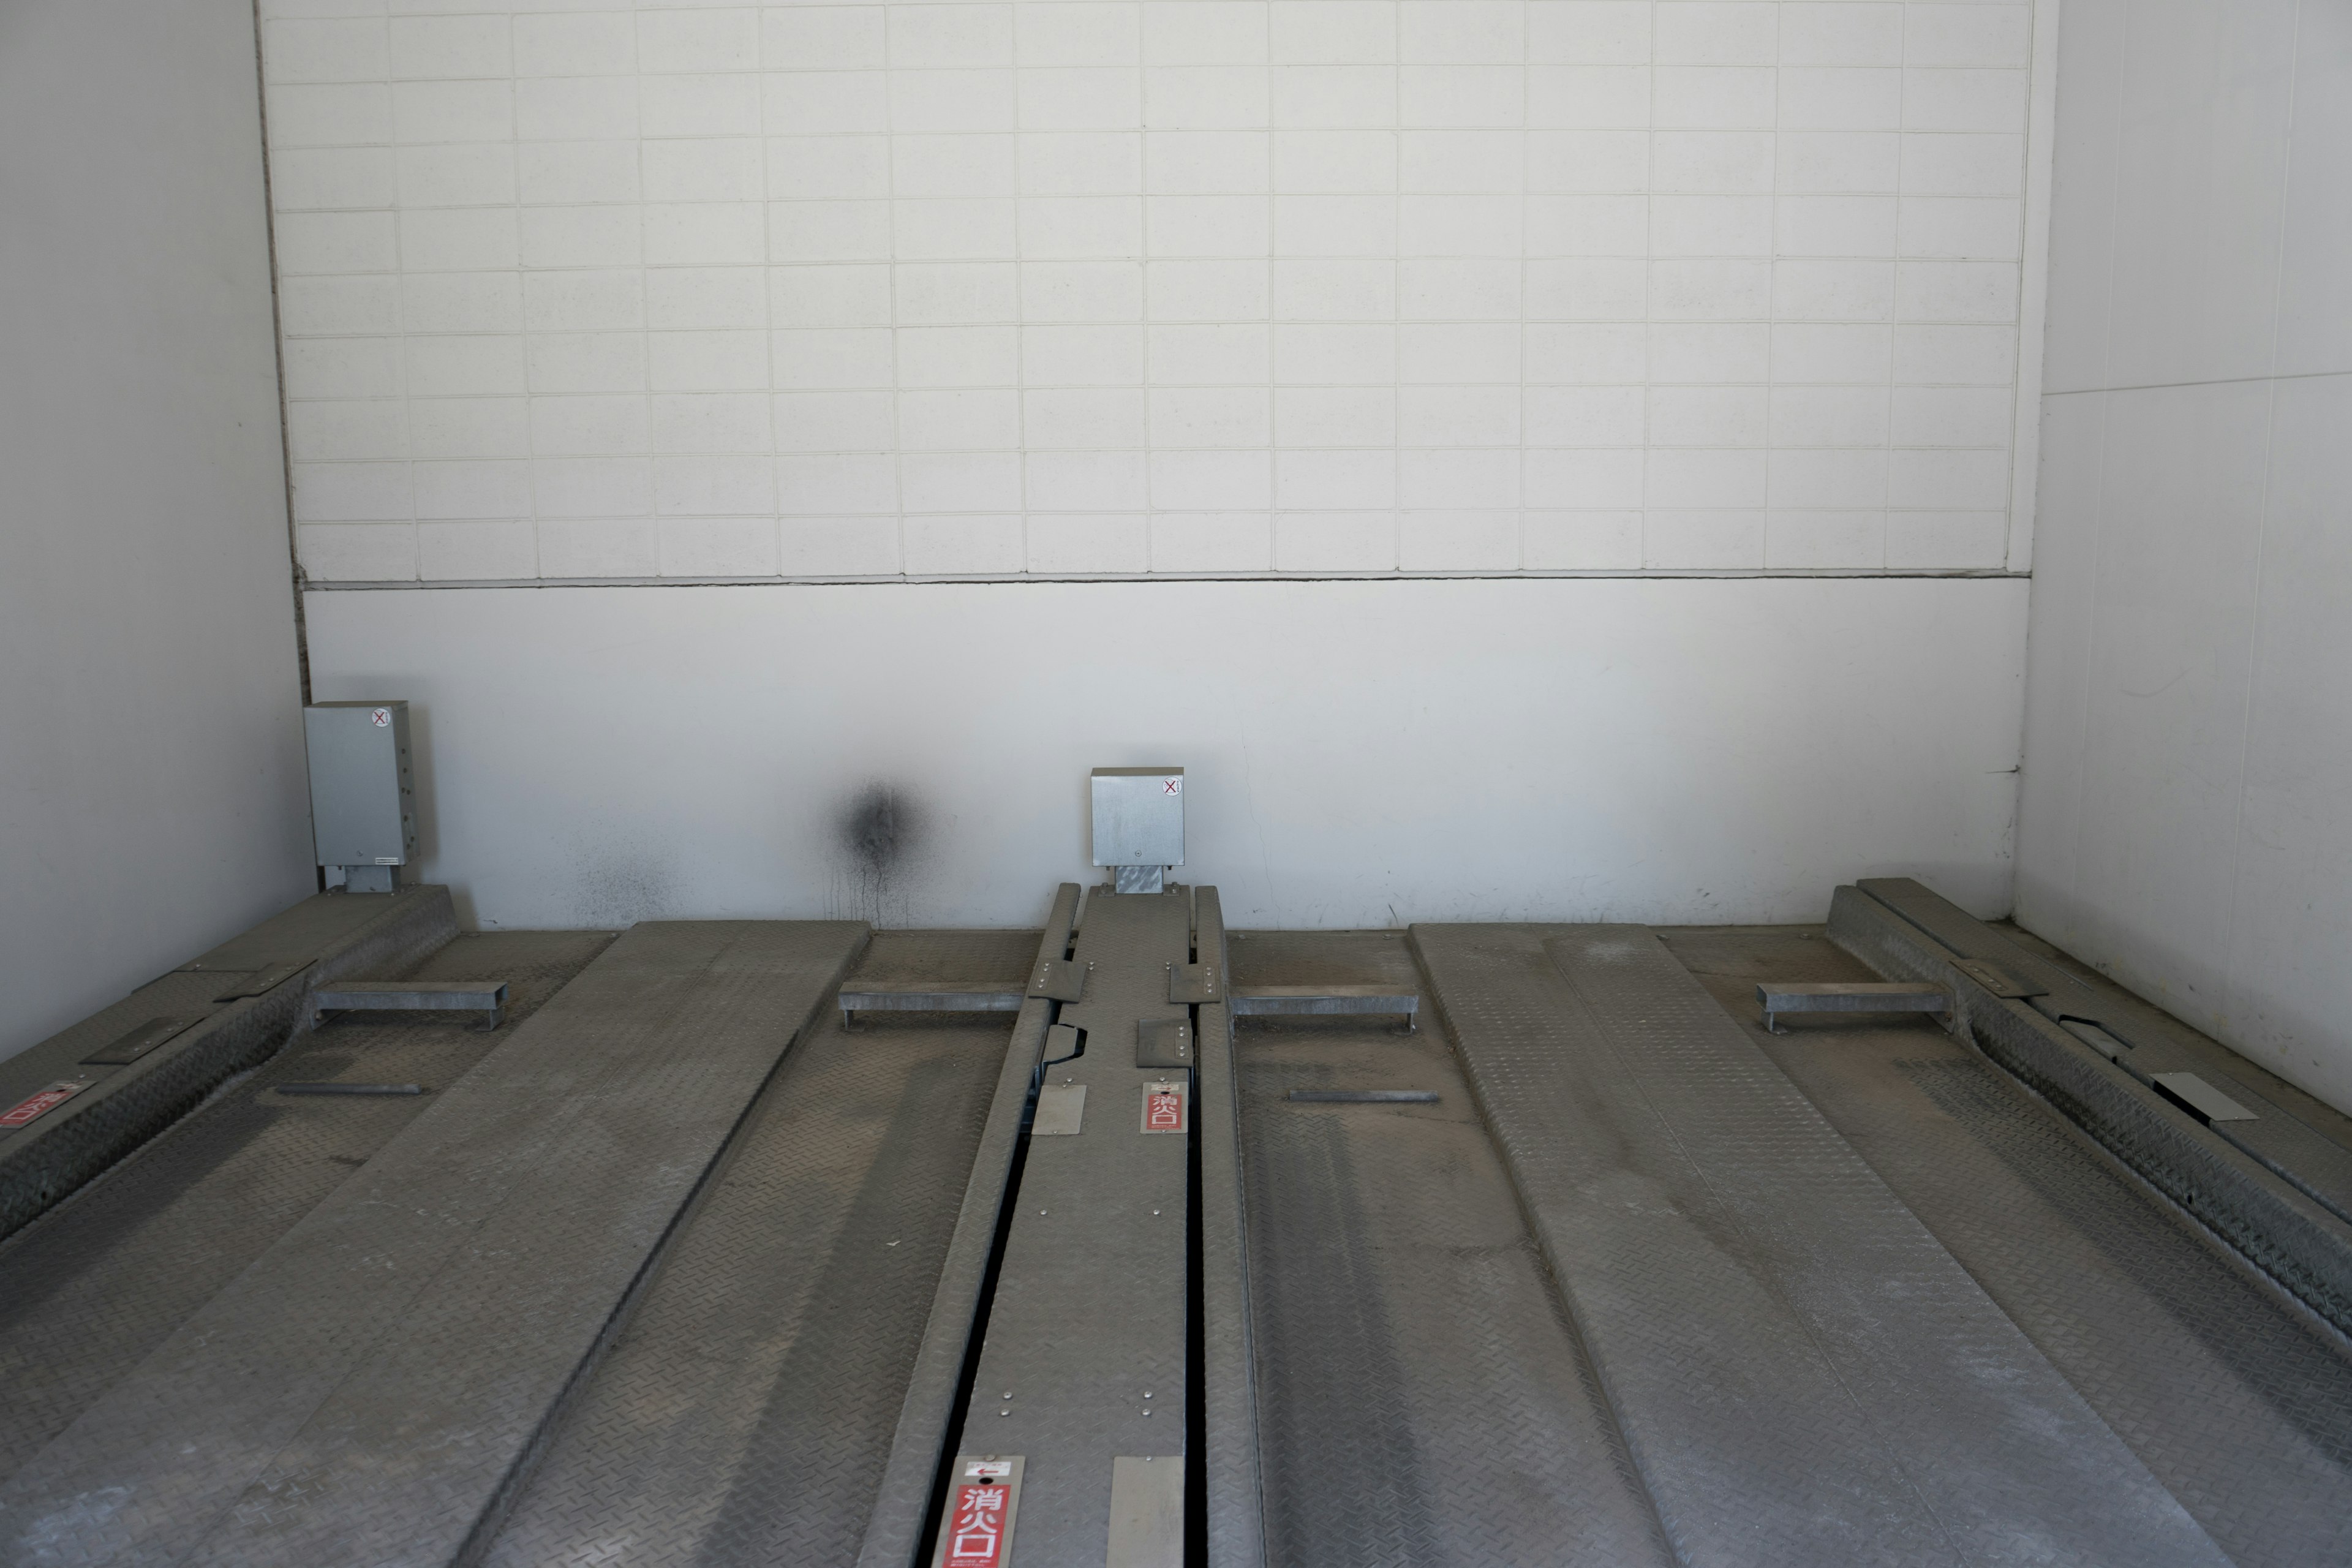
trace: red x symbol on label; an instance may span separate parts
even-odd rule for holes
[[[1179,781],[1174,779],[1164,780],[1164,794],[1177,794],[1179,787]]]

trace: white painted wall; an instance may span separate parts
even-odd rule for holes
[[[587,926],[659,915],[858,915],[892,923],[1014,924],[1040,920],[1055,882],[1087,873],[1086,773],[1092,764],[1181,764],[1188,770],[1188,879],[1216,884],[1236,925],[1384,926],[1402,920],[1561,918],[1691,922],[1819,920],[1837,882],[1872,874],[1919,874],[1985,915],[2008,909],[2026,584],[2007,578],[794,585],[311,592],[307,597],[320,698],[408,697],[425,784],[423,876],[450,882],[482,924]],[[906,851],[877,871],[845,843],[845,816],[872,785],[887,787],[909,825]]]
[[[1565,0],[1106,0],[770,5],[263,0],[297,518],[312,581],[1709,571],[1992,572],[2026,566],[2039,333],[2040,183],[2051,52],[2028,4]]]
[[[14,0],[0,8],[0,1056],[19,1049],[310,891],[309,851],[252,17],[245,0]]]
[[[1196,862],[1237,921],[1303,926],[1537,914],[1661,920],[1810,919],[1841,877],[1925,871],[1987,913],[2007,910],[2031,491],[2016,483],[2018,408],[2038,405],[2040,205],[2053,43],[2029,5],[1578,0],[973,0],[952,4],[496,5],[428,15],[349,0],[264,0],[299,552],[312,584],[399,585],[310,594],[318,692],[416,701],[436,816],[425,873],[457,883],[483,921],[588,925],[656,913],[860,911],[890,921],[1032,921],[1055,880],[1083,872],[1085,769],[1174,756],[1192,772]],[[877,782],[927,822],[918,847],[878,879],[846,856],[835,817]],[[1039,584],[1035,579],[1287,576],[1408,582]]]
[[[2340,1107],[2352,1109],[2352,10],[2338,0],[2066,0],[2062,53],[2043,444],[2017,894],[2021,921]]]

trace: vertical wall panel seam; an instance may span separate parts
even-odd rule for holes
[[[2003,562],[2010,571],[2030,573],[2038,516],[2042,392],[2045,359],[2054,190],[2055,125],[2063,0],[2034,0],[2031,5],[2017,316],[2017,353],[2012,370],[2012,416],[2009,441],[2011,473],[2008,529]]]
[[[262,176],[263,215],[270,293],[272,343],[280,436],[280,465],[285,510],[289,592],[292,605],[299,697],[306,707],[312,700],[306,616],[294,504],[290,429],[286,385],[284,340],[275,229],[275,216],[268,124],[268,114],[260,0],[252,0],[257,120]]]

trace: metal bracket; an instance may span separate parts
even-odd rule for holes
[[[1082,1131],[1085,1102],[1087,1086],[1083,1084],[1046,1085],[1039,1090],[1031,1128],[1033,1137],[1078,1135]]]
[[[1084,1055],[1085,1031],[1069,1025],[1055,1024],[1047,1027],[1041,1067],[1049,1067]]]
[[[1042,960],[1033,973],[1027,991],[1028,995],[1075,1004],[1083,998],[1091,965],[1066,959]]]
[[[874,1011],[981,1012],[1017,1012],[1024,1003],[1024,993],[1017,984],[972,983],[952,985],[929,982],[870,981],[843,984],[837,994],[837,1004],[843,1014],[845,1030],[853,1026],[856,1013]]]
[[[1420,998],[1417,989],[1410,986],[1336,984],[1310,985],[1254,985],[1234,988],[1229,998],[1233,1015],[1236,1016],[1397,1016],[1409,1034],[1415,1026]]]
[[[1175,1019],[1151,1019],[1138,1022],[1135,1065],[1140,1068],[1189,1068],[1194,1065],[1192,1030],[1187,1022]]]
[[[310,967],[312,960],[306,959],[279,963],[238,976],[213,999],[217,1004],[264,994]]]
[[[2150,1080],[2157,1091],[2210,1126],[2214,1121],[2260,1120],[2257,1114],[2236,1102],[2218,1089],[2193,1072],[2177,1071],[2153,1074]]]
[[[1206,961],[1197,963],[1170,965],[1170,1002],[1181,1004],[1211,1004],[1224,1000],[1223,980],[1214,961]]]
[[[1778,1035],[1789,1033],[1778,1024],[1777,1016],[1785,1013],[1916,1012],[1948,1015],[1951,1008],[1950,992],[1933,983],[1900,982],[1838,983],[1795,982],[1757,984],[1756,994],[1767,1032]]]
[[[1995,997],[2004,999],[2023,999],[2050,994],[2048,988],[2020,979],[2007,971],[1985,960],[1968,958],[1951,960],[1952,967],[1991,993]]]
[[[498,1027],[509,987],[503,980],[415,980],[396,982],[341,981],[322,985],[313,992],[310,1004],[314,1016],[332,1012],[468,1011],[484,1013],[487,1018],[475,1026],[492,1031]]]
[[[1436,1091],[1417,1089],[1296,1089],[1288,1092],[1288,1100],[1294,1102],[1339,1103],[1436,1103],[1441,1097]]]
[[[201,1015],[161,1017],[152,1019],[105,1047],[80,1059],[82,1065],[128,1065],[201,1021]]]

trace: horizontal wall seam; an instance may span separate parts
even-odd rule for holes
[[[2121,386],[2076,388],[2044,392],[2044,398],[2155,390],[2180,389],[2208,386],[2252,384],[2352,376],[2352,367],[2343,370],[2231,377],[2156,384],[2138,384]]]
[[[1133,584],[1191,583],[1443,582],[1537,580],[1647,580],[1668,581],[1760,580],[2031,580],[2031,571],[1989,570],[1922,570],[1780,571],[1763,569],[1687,571],[1517,571],[1489,573],[1141,574],[1052,576],[1024,574],[817,576],[710,576],[340,581],[309,581],[308,592],[379,592],[536,588],[636,588],[724,586],[917,585],[995,584],[1045,585],[1067,584]]]

